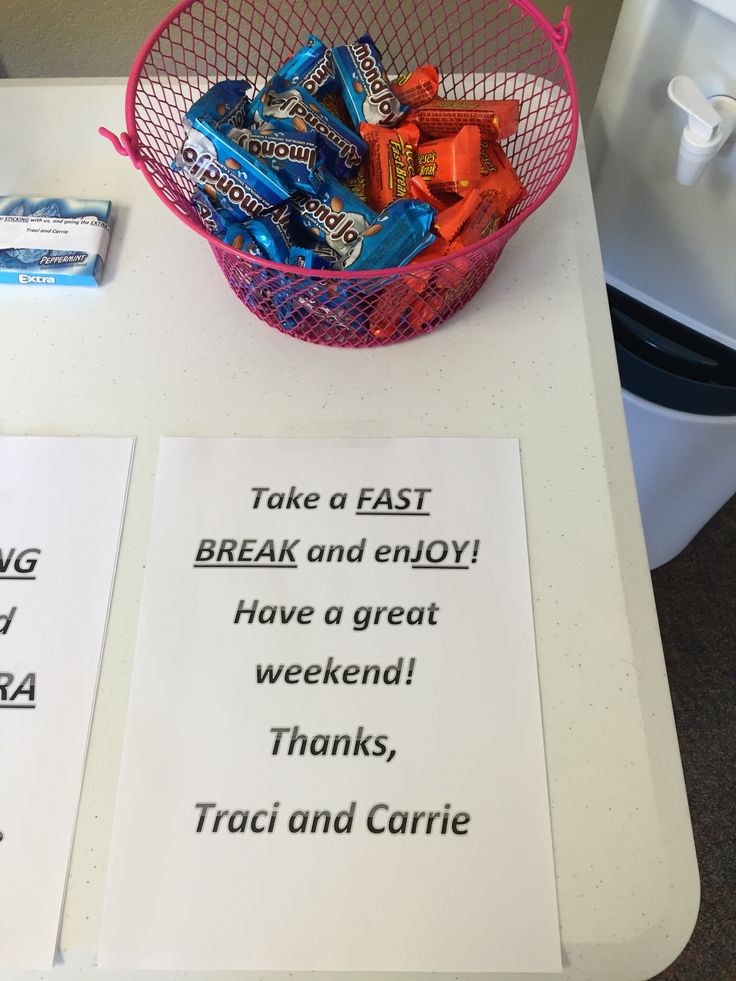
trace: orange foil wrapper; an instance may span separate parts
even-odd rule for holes
[[[422,293],[429,287],[430,275],[417,275],[410,277],[404,277],[389,284],[379,296],[372,312],[369,325],[370,333],[375,337],[383,339],[393,336],[403,318],[407,322],[409,312],[419,301]],[[422,325],[411,324],[415,330],[421,330]]]
[[[481,140],[481,181],[478,189],[485,195],[494,194],[500,212],[504,218],[511,209],[526,194],[523,186],[508,158],[496,143]]]
[[[424,105],[437,97],[439,82],[439,73],[437,67],[433,65],[426,65],[401,75],[390,83],[391,88],[395,95],[399,98],[400,102],[413,108]]]
[[[367,203],[368,199],[368,194],[366,170],[366,166],[362,165],[355,176],[345,181],[346,186],[358,197],[363,201]]]
[[[463,193],[478,185],[480,178],[480,133],[477,126],[470,125],[462,127],[456,135],[430,142],[422,143],[417,154],[417,174],[426,180],[434,192]]]
[[[408,186],[408,192],[409,196],[417,200],[423,201],[435,209],[436,213],[442,211],[448,207],[453,203],[453,198],[445,197],[440,198],[432,192],[425,179],[417,175],[410,179]]]
[[[464,225],[481,205],[482,198],[478,188],[472,188],[469,193],[454,204],[438,213],[435,220],[434,227],[445,242],[450,242],[454,240]]]
[[[369,146],[365,164],[368,202],[376,211],[381,211],[394,200],[408,195],[408,183],[415,173],[415,154],[419,137],[418,128],[413,124],[403,124],[394,129],[388,127],[361,123],[360,134]]]
[[[496,231],[501,225],[503,220],[494,197],[485,197],[481,196],[480,205],[469,219],[464,224],[461,231],[454,240],[450,248],[450,253],[476,243]]]
[[[446,137],[458,132],[463,126],[474,125],[478,127],[483,138],[490,140],[506,139],[514,134],[518,128],[520,104],[518,100],[448,100],[437,98],[431,102],[410,111],[407,120],[416,123],[425,135],[435,137]]]
[[[326,94],[318,101],[335,116],[339,119],[347,126],[352,129],[353,125],[343,98],[340,92],[335,91]]]

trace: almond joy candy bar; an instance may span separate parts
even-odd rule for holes
[[[348,179],[358,171],[367,148],[363,140],[333,115],[320,103],[304,90],[297,87],[283,89],[275,83],[263,95],[260,114],[255,115],[254,119],[261,133],[265,123],[267,133],[274,129],[301,134],[314,132],[327,168],[340,179]]]
[[[172,164],[172,168],[185,174],[221,209],[228,211],[236,219],[254,218],[289,198],[290,192],[279,179],[276,173],[222,134],[208,119],[194,121],[181,149]]]
[[[336,72],[345,101],[356,131],[363,122],[375,125],[391,125],[397,123],[408,109],[393,92],[383,67],[376,47],[370,35],[365,34],[352,44],[334,48],[332,53]]]
[[[292,199],[295,208],[304,226],[316,240],[324,242],[344,260],[359,244],[362,237],[377,221],[377,215],[374,211],[327,171],[323,171],[318,192],[311,194],[299,192]]]

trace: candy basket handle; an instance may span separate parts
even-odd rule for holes
[[[127,132],[122,132],[119,137],[105,127],[99,127],[98,131],[100,135],[108,139],[118,154],[129,158],[136,169],[140,169],[141,165],[141,159],[130,137]]]
[[[571,17],[571,7],[568,3],[564,10],[562,20],[553,28],[557,40],[563,51],[566,51],[572,34]]]

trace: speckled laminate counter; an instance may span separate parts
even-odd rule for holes
[[[519,230],[484,288],[451,323],[423,339],[380,350],[335,350],[299,343],[260,324],[231,295],[205,243],[189,232],[156,200],[143,178],[95,133],[99,123],[122,130],[123,85],[116,81],[0,82],[0,112],[4,133],[0,180],[4,192],[112,198],[116,219],[105,282],[101,290],[0,286],[0,426],[3,433],[135,435],[138,441],[60,939],[58,977],[92,981],[108,850],[151,508],[159,436],[513,436],[521,445],[565,978],[623,981],[651,977],[673,960],[690,935],[698,909],[698,878],[678,750],[627,445],[585,155],[582,144],[562,188]],[[0,981],[20,981],[21,975],[5,972]]]

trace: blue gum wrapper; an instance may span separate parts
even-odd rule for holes
[[[251,88],[249,82],[236,80],[225,80],[217,83],[195,102],[185,114],[184,119],[185,128],[189,129],[195,120],[210,117],[217,126],[244,126],[250,109],[250,101],[245,93]]]
[[[402,104],[391,88],[378,51],[370,35],[365,34],[352,44],[334,48],[332,53],[336,73],[346,106],[356,129],[364,122],[374,125],[395,125],[408,110],[408,106]]]
[[[264,123],[271,124],[274,128],[290,132],[310,131],[315,133],[327,168],[336,176],[342,179],[348,179],[356,174],[367,151],[367,144],[355,133],[308,93],[298,87],[282,88],[274,83],[264,93],[261,106],[262,112],[255,115],[254,120],[261,132]]]
[[[343,258],[340,269],[356,271],[391,268],[405,265],[435,240],[430,230],[435,218],[435,211],[430,205],[413,199],[403,198],[390,204],[377,218],[369,235],[363,235],[352,251]]]
[[[216,129],[214,123],[207,119],[197,119],[193,123],[180,151],[172,164],[172,168],[183,172],[201,189],[212,188],[216,195],[218,208],[226,210],[241,220],[256,217],[290,197],[290,191],[274,172]]]

